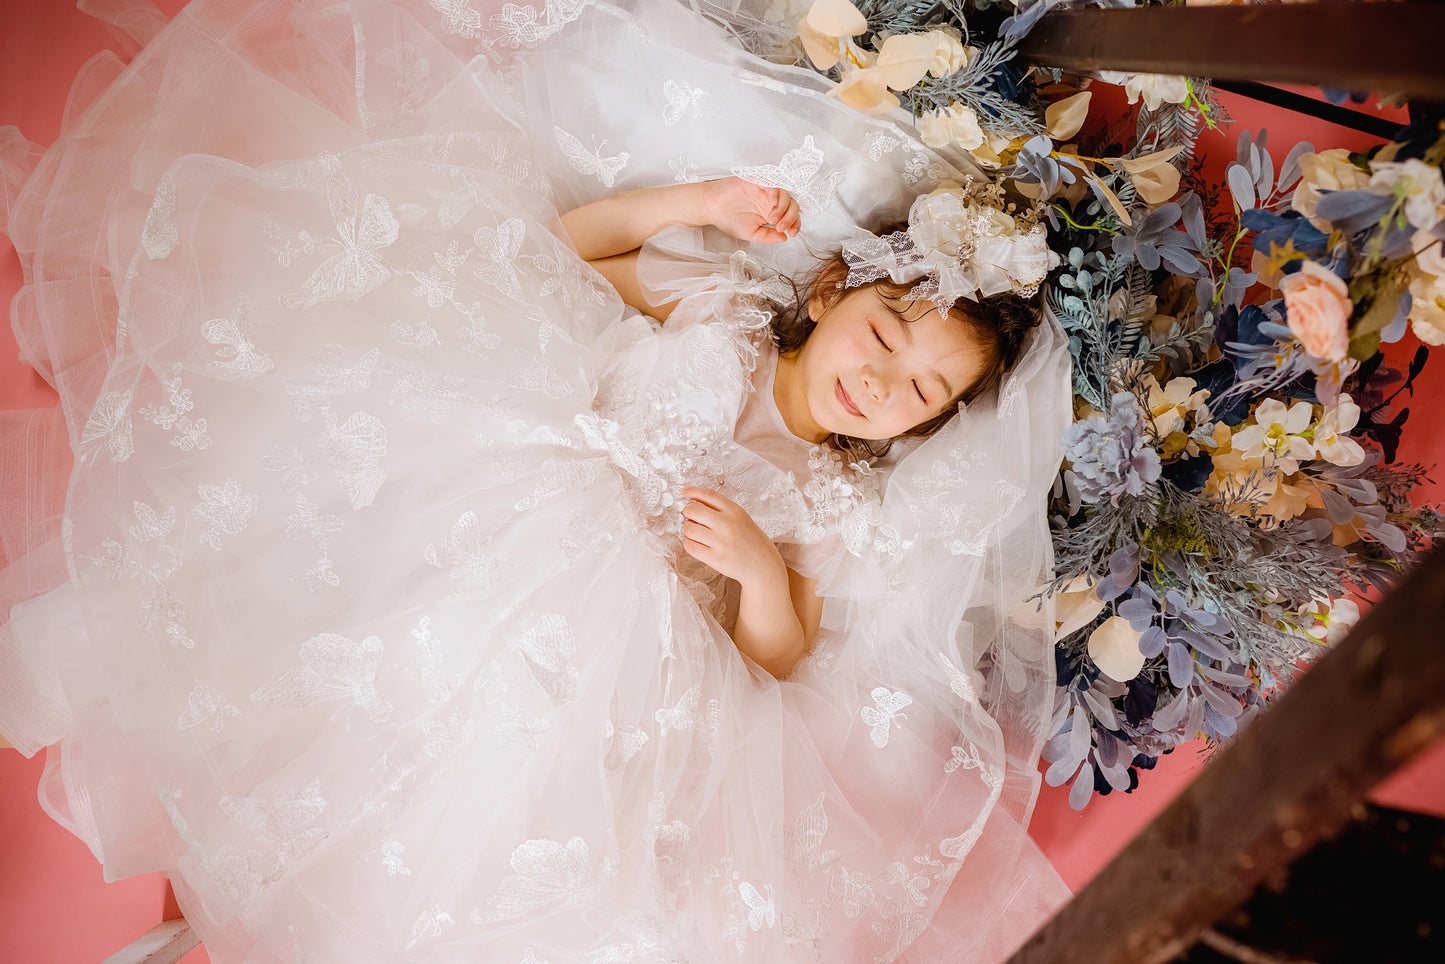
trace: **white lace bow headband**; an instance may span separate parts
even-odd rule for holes
[[[930,300],[946,313],[960,297],[974,300],[1010,291],[1027,298],[1035,294],[1050,270],[1062,262],[1058,255],[1048,248],[1045,227],[1031,218],[1022,222],[1009,213],[953,184],[917,198],[910,208],[907,228],[881,237],[862,231],[842,245],[842,256],[849,270],[845,286],[851,288],[887,277],[897,284],[917,282],[907,295],[910,300]]]

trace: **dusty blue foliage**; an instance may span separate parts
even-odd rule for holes
[[[1030,139],[1018,153],[1014,166],[1007,174],[1019,183],[1042,184],[1044,196],[1051,196],[1059,190],[1060,186],[1074,183],[1076,175],[1072,168],[1063,164],[1051,154],[1054,148],[1053,141],[1044,133]]]
[[[1200,249],[1200,243],[1187,231],[1177,227],[1183,215],[1182,207],[1173,201],[1160,206],[1132,225],[1123,225],[1112,241],[1112,248],[1116,255],[1135,258],[1143,268],[1152,272],[1164,264],[1173,274],[1193,278],[1204,276],[1206,269],[1196,256]]]

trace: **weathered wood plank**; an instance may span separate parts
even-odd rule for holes
[[[201,943],[185,919],[177,919],[160,923],[119,951],[106,959],[102,964],[174,964]]]
[[[1423,100],[1445,100],[1445,56],[1441,53],[1440,38],[1445,35],[1445,5],[1414,0],[1407,2],[1354,2],[1198,7],[1175,6],[1138,9],[1097,9],[1058,11],[1045,15],[1019,46],[1020,57],[1027,62],[1079,72],[1106,70],[1149,72],[1254,82],[1314,84],[1334,88],[1404,93]]]
[[[1196,942],[1202,930],[1243,902],[1272,870],[1287,865],[1319,841],[1337,833],[1368,789],[1445,733],[1445,551],[1438,549],[1363,618],[1350,636],[1297,681],[1272,710],[1254,722],[1206,768],[1186,790],[1011,959],[1011,964],[1148,964],[1167,961]]]

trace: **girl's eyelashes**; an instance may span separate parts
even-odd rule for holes
[[[874,335],[876,341],[887,351],[891,354],[893,350],[882,337],[876,327],[870,323],[869,326],[870,330]],[[916,380],[911,382],[922,404],[927,405],[928,401],[921,389]]]

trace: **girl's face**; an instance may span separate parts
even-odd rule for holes
[[[868,440],[891,439],[955,406],[955,400],[982,375],[986,355],[969,326],[943,316],[932,303],[891,300],[875,285],[848,291],[827,309],[816,295],[809,307],[816,326],[793,360],[793,374],[816,429]]]

